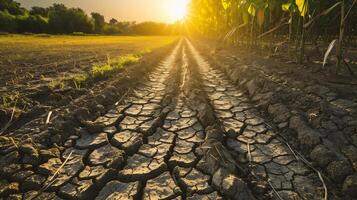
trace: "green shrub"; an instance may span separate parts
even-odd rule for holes
[[[17,28],[17,26],[16,17],[12,15],[6,10],[4,11],[0,11],[0,31],[9,32],[13,33],[16,32]]]

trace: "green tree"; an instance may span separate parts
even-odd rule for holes
[[[0,11],[4,11],[7,10],[10,14],[15,15],[21,15],[25,14],[26,10],[19,5],[21,4],[12,0],[0,0]]]
[[[0,31],[9,32],[16,32],[17,28],[17,26],[16,17],[12,15],[6,10],[4,11],[0,11]]]
[[[118,22],[119,21],[114,18],[112,18],[109,22],[110,25],[114,25],[118,23]]]
[[[48,8],[38,7],[32,7],[29,13],[32,15],[39,15],[43,17],[48,17],[49,11],[49,9]]]
[[[55,4],[49,8],[49,28],[52,33],[67,33],[80,32],[89,33],[93,31],[93,23],[91,19],[86,15],[84,11],[78,8],[72,8],[68,9],[67,7],[62,4]]]
[[[44,33],[48,31],[48,19],[43,17],[39,15],[28,15],[30,16],[24,15],[26,16],[18,16],[17,19],[17,23],[18,27],[17,31],[23,33],[23,32],[40,33]]]
[[[91,13],[91,15],[94,20],[94,32],[97,33],[101,33],[103,32],[104,24],[105,26],[105,21],[104,16],[98,13]]]

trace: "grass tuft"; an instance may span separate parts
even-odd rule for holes
[[[92,78],[95,78],[108,77],[121,69],[126,66],[132,65],[139,62],[142,56],[141,55],[129,54],[127,55],[121,56],[111,59],[108,56],[107,61],[107,63],[103,65],[95,65],[92,67],[91,74]]]

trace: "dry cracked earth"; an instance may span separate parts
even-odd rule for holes
[[[326,194],[331,199],[340,199],[335,195],[333,186],[324,182],[324,175],[319,172],[280,136],[279,132],[269,119],[265,119],[243,90],[233,83],[224,72],[212,65],[188,39],[181,39],[162,61],[151,70],[144,79],[134,86],[104,113],[93,121],[78,125],[75,133],[67,133],[68,137],[62,142],[52,142],[50,146],[40,145],[29,139],[22,141],[22,145],[17,144],[12,137],[1,137],[0,174],[2,178],[0,190],[0,198],[7,199],[94,199],[98,200],[111,199],[185,199],[189,200],[204,199],[237,199],[241,200],[278,199],[290,200],[304,199],[309,200],[324,199]],[[47,131],[52,132],[49,126]]]

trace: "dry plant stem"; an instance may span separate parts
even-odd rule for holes
[[[10,127],[14,117],[16,108],[17,100],[16,98],[15,104],[13,108],[13,109],[10,119],[7,124],[3,127],[4,128],[0,130],[0,135],[1,135]]]
[[[53,112],[51,111],[50,111],[47,116],[47,118],[45,124],[47,125],[50,121],[51,116]]]
[[[344,22],[345,14],[345,0],[342,0],[341,9],[340,30],[338,42],[336,50],[337,57],[336,66],[336,74],[338,74],[340,70],[341,65],[341,61],[343,60],[342,56],[342,52],[343,46],[342,48],[343,43],[345,27],[345,20]]]
[[[313,170],[318,174],[320,180],[323,185],[324,189],[324,200],[327,200],[328,198],[328,190],[326,184],[320,171],[319,171],[309,163],[303,155],[297,151],[296,152],[299,156],[302,161]]]
[[[247,147],[248,155],[249,165],[251,165],[252,157],[251,155],[250,142],[247,142]]]
[[[32,199],[35,199],[45,191],[53,184],[56,179],[55,179],[60,172],[60,171],[66,164],[71,157],[71,156],[73,152],[72,150],[66,159],[62,164],[56,171],[48,180],[49,182],[48,184],[43,186],[39,191],[38,194]]]
[[[14,139],[12,138],[14,137],[9,137],[12,142],[17,149],[19,149],[19,148]]]
[[[267,181],[268,183],[273,190],[277,197],[281,200],[284,200],[282,198],[272,184],[268,179]]]

